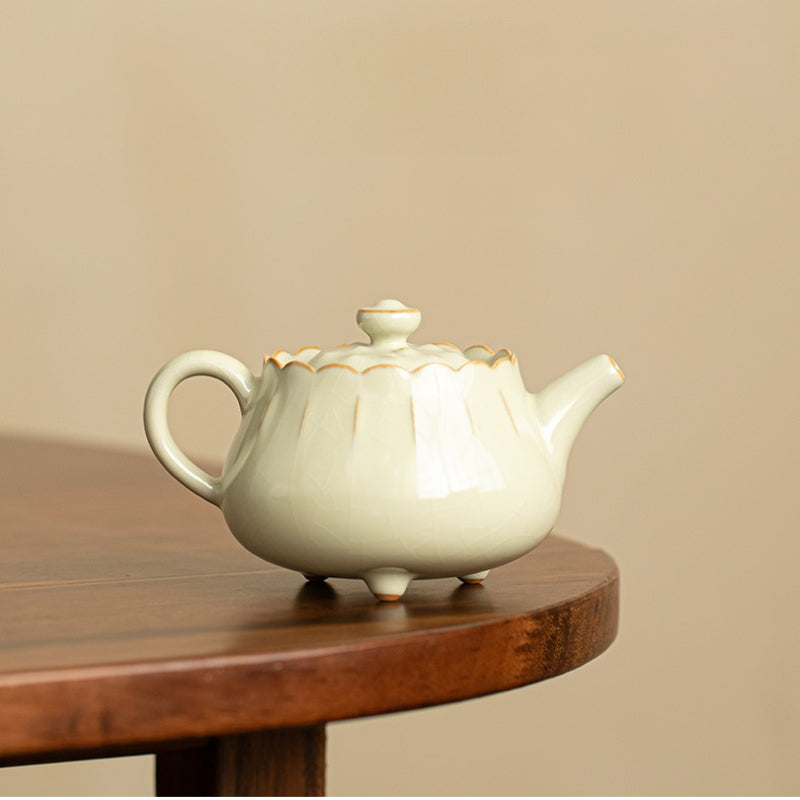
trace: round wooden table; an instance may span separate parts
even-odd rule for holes
[[[572,670],[604,652],[616,635],[618,608],[618,574],[614,562],[604,553],[553,535],[527,557],[493,572],[483,586],[465,586],[454,580],[414,581],[401,603],[379,604],[360,581],[305,582],[301,576],[260,561],[237,545],[217,510],[179,487],[150,456],[26,439],[0,438],[0,745],[0,765],[156,752],[157,792],[164,795],[311,795],[324,793],[325,722],[451,702],[526,685]]]

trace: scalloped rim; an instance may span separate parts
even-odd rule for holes
[[[517,356],[505,347],[495,352],[492,348],[482,344],[477,344],[466,348],[463,352],[476,348],[482,349],[493,356],[505,353],[490,364],[485,361],[476,359],[470,360],[457,367],[441,362],[430,362],[410,370],[397,364],[381,363],[374,364],[363,370],[358,370],[350,365],[337,362],[329,363],[317,369],[303,361],[293,359],[300,354],[308,350],[316,350],[320,353],[323,349],[315,346],[303,346],[293,354],[283,349],[276,350],[271,354],[264,357],[264,365],[272,363],[281,371],[293,365],[299,366],[313,373],[321,372],[331,368],[341,368],[356,374],[363,374],[376,369],[385,368],[396,369],[408,374],[413,374],[430,367],[443,367],[455,373],[471,365],[481,365],[491,370],[496,368],[499,364],[507,362],[513,365],[517,363]],[[277,357],[282,353],[291,358],[282,365]],[[444,345],[460,350],[457,346],[447,343],[435,343],[440,345]],[[342,347],[347,345],[338,345]]]

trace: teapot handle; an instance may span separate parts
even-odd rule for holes
[[[219,506],[222,499],[222,480],[207,473],[196,465],[180,450],[169,429],[167,413],[169,399],[176,386],[187,378],[197,376],[209,376],[221,380],[232,390],[238,401],[243,416],[253,395],[257,380],[246,366],[231,356],[213,350],[195,350],[180,355],[166,363],[154,377],[147,391],[144,406],[144,426],[148,441],[155,455],[168,472],[186,487],[204,499]]]

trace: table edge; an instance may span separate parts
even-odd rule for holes
[[[606,578],[587,591],[551,606],[496,619],[487,619],[437,632],[434,640],[429,629],[379,639],[355,650],[347,645],[335,645],[302,652],[303,669],[286,671],[287,653],[239,654],[40,671],[0,676],[0,706],[7,724],[0,723],[0,764],[18,763],[20,759],[47,760],[46,753],[132,746],[274,728],[302,726],[449,703],[517,688],[571,671],[602,654],[617,634],[619,606],[619,571],[612,558],[601,550],[610,565]],[[397,678],[397,659],[416,667]]]

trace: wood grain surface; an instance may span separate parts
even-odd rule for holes
[[[158,754],[156,761],[156,792],[158,796],[324,796],[325,774],[325,725],[291,728],[232,735],[205,741],[192,748],[168,750]]]
[[[310,584],[297,574],[267,564],[243,550],[228,531],[219,510],[181,488],[151,456],[33,440],[0,438],[0,763],[11,763],[58,752],[138,747],[156,749],[172,740],[219,736],[273,728],[312,726],[329,721],[449,702],[525,685],[572,670],[600,654],[615,637],[618,609],[618,579],[615,564],[605,553],[552,535],[528,556],[493,572],[483,586],[465,586],[454,580],[415,581],[400,604],[378,604],[359,580]]]

